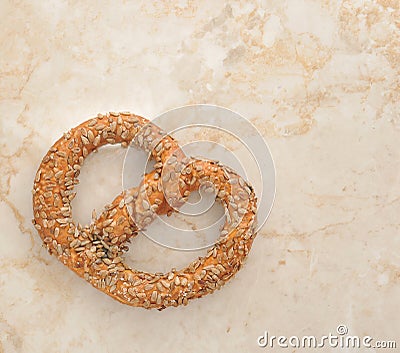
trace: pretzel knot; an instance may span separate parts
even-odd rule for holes
[[[162,309],[171,306],[186,305],[189,300],[201,297],[218,289],[239,270],[249,251],[255,235],[256,198],[252,187],[234,171],[216,161],[187,158],[175,140],[145,118],[129,113],[108,113],[87,121],[70,130],[51,147],[41,162],[34,181],[33,198],[34,224],[50,254],[55,254],[60,261],[96,288],[122,303],[134,306]],[[185,202],[191,191],[197,190],[203,185],[214,188],[217,198],[225,207],[226,220],[218,240],[204,257],[200,257],[184,268],[166,273],[150,273],[133,269],[124,263],[123,255],[128,249],[127,243],[154,219],[157,215],[170,214]],[[126,147],[132,144],[148,152],[155,163],[154,170],[146,174],[138,187],[127,190],[118,195],[90,225],[82,226],[73,222],[71,202],[75,195],[73,190],[85,158],[100,146],[118,143]]]

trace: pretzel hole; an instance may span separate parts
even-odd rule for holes
[[[183,251],[190,251],[211,246],[215,243],[219,236],[219,231],[225,221],[224,207],[220,203],[213,200],[212,205],[205,210],[201,209],[202,205],[198,204],[198,208],[193,207],[190,213],[184,213],[179,211],[173,212],[170,216],[162,215],[156,217],[151,224],[146,227],[146,229],[141,232],[143,235],[161,246]],[[185,204],[182,208],[189,206]]]
[[[220,236],[220,230],[226,221],[224,208],[220,202],[214,202],[214,204],[206,213],[195,216],[187,216],[174,212],[169,218],[165,215],[159,216],[148,226],[146,230],[139,233],[139,235],[132,240],[129,251],[124,254],[125,263],[135,269],[150,272],[167,272],[174,268],[179,269],[184,267],[195,258],[206,255],[209,248],[217,241]],[[194,198],[199,196],[193,195]]]
[[[111,200],[122,191],[121,178],[121,171],[126,151],[118,145],[107,145],[99,148],[97,153],[91,153],[85,160],[79,176],[79,184],[75,186],[76,197],[71,202],[74,220],[82,224],[89,224],[91,220],[93,210],[95,209],[98,215]]]
[[[138,236],[133,240],[128,252],[124,253],[124,262],[130,267],[140,271],[144,271],[152,273],[162,272],[163,273],[169,272],[173,268],[179,269],[185,267],[196,258],[200,256],[205,256],[207,253],[207,249],[202,249],[190,251],[179,251],[161,246],[148,238],[144,236]]]

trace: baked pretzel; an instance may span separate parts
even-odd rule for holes
[[[162,309],[171,306],[186,305],[190,299],[199,298],[218,289],[239,270],[250,249],[255,235],[256,198],[252,187],[232,170],[216,161],[187,158],[179,147],[175,140],[145,118],[129,113],[108,113],[87,121],[69,131],[52,146],[43,159],[36,174],[33,191],[34,224],[50,254],[55,254],[61,262],[98,289],[122,303],[134,306]],[[208,189],[213,188],[226,210],[226,220],[218,240],[204,257],[200,257],[181,270],[172,269],[169,273],[150,273],[132,269],[124,263],[123,255],[128,249],[127,243],[152,221],[156,215],[171,214],[181,205],[193,190],[199,189],[203,185]],[[126,147],[132,144],[150,153],[155,162],[155,170],[145,175],[139,186],[122,192],[109,204],[98,218],[94,217],[90,225],[84,227],[73,222],[71,202],[75,195],[73,190],[85,158],[100,146],[119,143]]]

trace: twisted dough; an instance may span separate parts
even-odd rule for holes
[[[59,260],[98,289],[124,304],[161,309],[169,306],[186,305],[188,300],[201,297],[218,289],[239,270],[250,249],[255,233],[256,198],[252,187],[233,171],[215,161],[186,158],[174,139],[162,132],[158,127],[142,117],[128,113],[108,113],[87,121],[66,133],[51,148],[42,160],[35,178],[33,193],[34,224],[49,252],[56,255]],[[169,214],[182,204],[191,191],[198,189],[203,184],[214,185],[218,198],[225,206],[227,219],[217,243],[208,251],[206,257],[200,257],[181,270],[174,269],[167,273],[149,273],[132,269],[123,262],[123,252],[128,250],[127,242],[138,233],[139,229],[149,224],[157,214]],[[73,222],[71,202],[75,195],[73,188],[77,184],[81,166],[88,155],[102,145],[117,143],[127,146],[132,143],[150,153],[155,162],[155,169],[146,175],[138,187],[124,192],[117,196],[112,203],[106,206],[104,212],[89,225],[84,227]]]

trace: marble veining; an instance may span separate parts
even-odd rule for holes
[[[277,335],[321,335],[334,332],[338,324],[347,324],[350,333],[400,341],[397,324],[400,292],[400,196],[399,192],[400,176],[400,6],[397,0],[356,1],[310,0],[261,1],[257,0],[223,2],[182,0],[118,2],[69,1],[35,2],[2,0],[0,4],[0,240],[0,352],[138,352],[157,351],[180,352],[258,352],[257,337],[266,330]],[[258,235],[246,265],[231,282],[220,291],[184,307],[157,312],[125,307],[95,290],[46,253],[31,223],[32,214],[31,189],[35,173],[42,157],[54,141],[65,131],[99,112],[127,110],[152,118],[173,107],[197,103],[210,103],[227,107],[250,119],[267,140],[276,164],[277,178],[276,201],[269,219]],[[74,205],[82,221],[89,218],[92,208],[100,208],[118,193],[124,150],[117,148],[102,149],[87,163]],[[136,239],[129,254],[131,265],[149,270],[183,264],[198,254],[173,252],[142,238]]]

